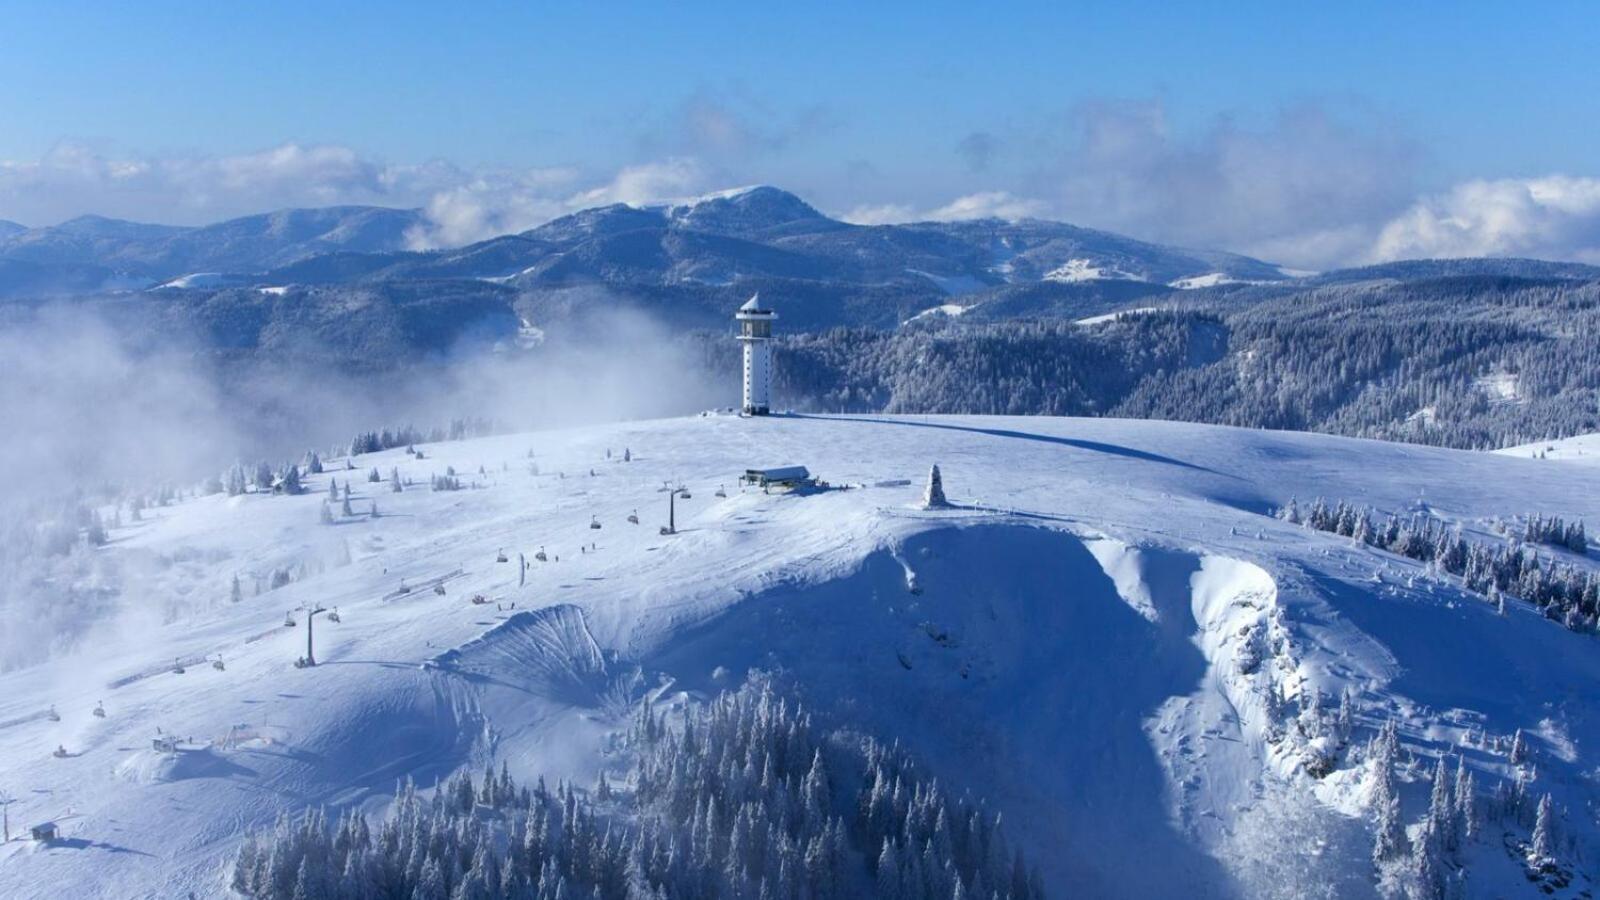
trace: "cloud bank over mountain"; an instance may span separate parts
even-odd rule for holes
[[[676,201],[739,183],[793,183],[838,217],[861,224],[996,218],[1048,218],[1193,248],[1224,249],[1307,269],[1425,257],[1518,256],[1600,263],[1600,177],[1559,173],[1517,178],[1475,178],[1432,186],[1424,179],[1428,154],[1391,122],[1352,120],[1311,102],[1286,108],[1262,123],[1221,116],[1197,127],[1180,127],[1160,101],[1106,101],[1082,104],[1030,132],[977,131],[929,155],[948,157],[951,178],[905,175],[876,164],[894,177],[870,180],[818,171],[792,178],[780,156],[809,129],[827,129],[828,113],[818,110],[785,120],[758,114],[707,93],[661,120],[643,124],[637,150],[650,156],[618,165],[472,166],[446,160],[387,162],[342,145],[290,143],[234,155],[145,155],[111,152],[83,143],[62,143],[36,160],[0,160],[0,219],[41,226],[88,213],[155,223],[199,224],[271,209],[357,204],[421,209],[426,223],[407,234],[413,249],[449,247],[528,229],[576,210],[614,203],[638,205]]]

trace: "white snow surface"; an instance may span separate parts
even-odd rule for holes
[[[1084,258],[1073,258],[1043,275],[1043,280],[1071,283],[1099,280],[1115,280],[1146,281],[1143,276],[1123,270],[1111,264],[1097,264],[1095,260]]]
[[[204,615],[142,628],[130,614],[67,660],[0,675],[0,786],[17,796],[11,822],[60,821],[64,841],[0,845],[0,898],[224,896],[226,865],[243,833],[310,803],[382,813],[399,778],[433,779],[505,759],[515,775],[592,781],[641,692],[691,703],[759,668],[787,671],[820,716],[905,745],[951,790],[988,797],[1059,897],[1373,896],[1362,768],[1312,778],[1291,745],[1267,741],[1268,716],[1257,689],[1270,672],[1292,699],[1308,689],[1355,693],[1359,743],[1391,715],[1419,768],[1479,730],[1501,737],[1525,728],[1538,765],[1537,790],[1555,793],[1572,857],[1597,853],[1600,646],[1514,603],[1508,617],[1404,560],[1270,518],[1271,507],[1320,495],[1404,511],[1423,493],[1434,515],[1470,520],[1558,506],[1600,522],[1600,471],[1519,458],[1313,435],[1150,421],[988,417],[704,416],[424,445],[423,461],[397,449],[330,464],[301,497],[211,496],[153,509],[102,547],[165,592],[217,598]],[[1470,896],[1508,896],[1531,891],[1493,824],[1471,854]],[[352,561],[232,605],[230,578],[345,548]],[[802,464],[840,489],[807,495],[738,490],[737,474],[777,459]],[[284,612],[308,602],[337,606],[343,622],[316,621],[318,667],[295,669],[307,628],[283,626]],[[329,476],[350,480],[357,512],[375,500],[382,515],[318,524]],[[1484,790],[1511,771],[1504,757],[1473,743],[1463,751]],[[953,510],[915,510],[929,464],[938,463]],[[667,483],[688,485],[675,536],[663,536]],[[1426,808],[1426,779],[1419,773],[1401,784],[1408,822]],[[448,465],[481,488],[434,494],[425,485]],[[364,479],[372,466],[419,482],[402,494]],[[176,755],[151,749],[158,728],[185,741]],[[526,587],[517,586],[518,553],[531,560]],[[1256,667],[1244,659],[1264,645],[1271,656]]]
[[[213,272],[185,274],[156,286],[151,290],[172,289],[205,288],[219,287],[234,283],[238,280],[236,276]]]
[[[1213,272],[1202,275],[1185,277],[1169,282],[1169,286],[1182,290],[1189,290],[1237,283],[1241,283],[1241,280],[1220,272]]]
[[[1076,319],[1074,324],[1083,325],[1095,325],[1113,321],[1124,315],[1133,316],[1157,311],[1160,307],[1137,307]]]
[[[1555,460],[1595,465],[1600,465],[1600,433],[1592,433],[1556,440],[1540,441],[1501,449],[1494,452],[1505,455],[1527,458],[1541,458],[1546,461]]]
[[[935,317],[947,317],[951,318],[958,317],[973,307],[957,304],[942,304],[919,311],[901,324],[906,324],[926,318]]]

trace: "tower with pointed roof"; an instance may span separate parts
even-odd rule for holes
[[[742,345],[743,377],[742,411],[746,415],[764,415],[769,414],[772,373],[772,323],[778,317],[775,312],[762,306],[758,292],[742,305],[736,313],[739,330],[738,338]]]

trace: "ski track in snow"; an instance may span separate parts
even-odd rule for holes
[[[1536,510],[1600,522],[1600,471],[1521,458],[1309,435],[1158,422],[980,417],[703,416],[426,445],[423,461],[396,449],[357,458],[355,470],[310,476],[305,497],[207,497],[153,510],[99,553],[186,555],[205,564],[146,569],[157,590],[217,596],[216,607],[167,626],[107,625],[68,660],[0,675],[0,786],[17,795],[12,826],[57,818],[68,840],[47,848],[16,840],[0,848],[0,896],[217,896],[236,839],[287,809],[319,803],[382,812],[398,778],[423,782],[503,759],[518,776],[593,780],[628,709],[644,693],[677,704],[733,686],[753,667],[791,674],[811,708],[862,731],[905,742],[951,789],[987,796],[1062,896],[1362,896],[1371,894],[1360,772],[1342,769],[1315,781],[1284,746],[1266,741],[1267,714],[1240,655],[1257,630],[1283,628],[1283,650],[1264,663],[1289,690],[1354,691],[1362,728],[1399,714],[1405,747],[1427,760],[1479,725],[1501,735],[1525,727],[1538,755],[1542,786],[1575,814],[1568,833],[1593,855],[1597,721],[1589,686],[1600,677],[1600,648],[1518,606],[1506,619],[1448,585],[1403,586],[1417,565],[1269,518],[1273,505],[1321,495],[1403,512],[1423,493],[1436,514],[1469,521]],[[226,602],[230,577],[325,553],[347,544],[353,561],[233,605]],[[800,496],[738,489],[734,479],[749,466],[794,462],[837,485],[877,485]],[[375,499],[383,515],[321,526],[317,514],[330,475],[350,482],[356,509]],[[306,623],[283,627],[284,611],[311,601],[339,608],[343,622],[316,621],[317,668],[295,669]],[[914,511],[929,463],[938,462],[955,509]],[[1518,873],[1485,850],[1481,888],[1516,892]],[[425,484],[449,464],[482,488],[434,494]],[[663,536],[667,481],[693,490],[678,506],[679,535]],[[1509,773],[1502,758],[1469,749],[1482,786]],[[364,480],[371,467],[416,481],[404,494]],[[1405,784],[1408,819],[1420,811],[1426,784]],[[185,742],[176,755],[152,748],[158,729]],[[518,552],[530,560],[525,587],[518,587]]]

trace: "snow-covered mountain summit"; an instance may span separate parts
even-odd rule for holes
[[[1498,519],[1530,511],[1600,522],[1600,471],[1516,458],[1290,433],[1121,420],[777,416],[763,421],[716,415],[424,445],[326,461],[299,497],[249,493],[188,498],[110,528],[107,545],[72,557],[112,611],[67,657],[0,675],[0,788],[12,795],[11,825],[57,821],[61,841],[0,845],[0,896],[223,896],[241,837],[307,805],[386,815],[400,778],[419,784],[504,764],[517,781],[568,779],[586,791],[603,772],[625,799],[636,762],[622,736],[646,700],[670,722],[758,670],[780,673],[821,722],[904,747],[951,795],[981,797],[1040,870],[1047,896],[1374,896],[1378,802],[1393,788],[1408,849],[1384,863],[1391,879],[1412,877],[1413,854],[1470,896],[1582,895],[1594,853],[1600,711],[1586,687],[1600,677],[1600,647],[1511,597],[1504,612],[1443,569],[1269,515],[1295,495],[1369,506],[1420,529],[1460,527],[1464,540],[1495,546]],[[1448,841],[1429,830],[1430,779],[1439,759],[1471,776],[1470,803],[1450,802],[1446,818],[1464,829]],[[787,494],[738,484],[747,468],[801,463],[828,484]],[[924,475],[938,462],[951,509],[921,510]],[[315,667],[302,668],[309,605],[338,609],[340,621],[315,618]],[[1529,864],[1539,798],[1547,795],[1545,856]],[[1392,754],[1372,740],[1388,722],[1397,730]]]

